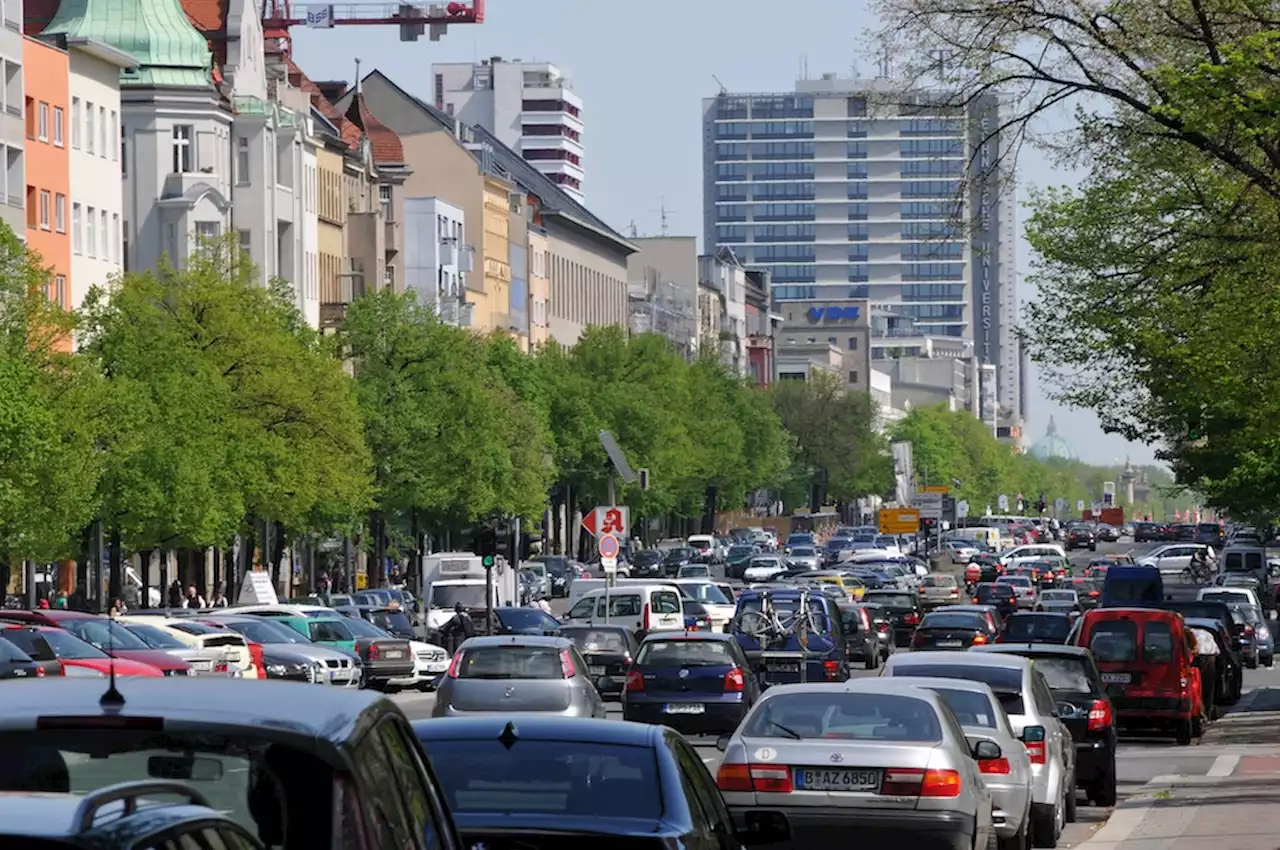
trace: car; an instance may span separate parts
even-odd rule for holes
[[[101,847],[210,847],[263,850],[264,845],[232,818],[213,809],[203,794],[183,783],[157,780],[118,783],[84,795],[73,793],[23,793],[22,789],[6,789],[4,770],[0,770],[0,845],[11,847],[37,847],[41,850],[88,850]],[[123,805],[112,818],[101,815]],[[181,802],[159,802],[163,798],[179,797]]]
[[[971,604],[985,605],[995,608],[1002,617],[1006,618],[1018,610],[1018,592],[1014,586],[1008,583],[995,581],[979,583],[974,589]]]
[[[1243,635],[1249,637],[1256,648],[1255,666],[1259,665],[1271,668],[1274,663],[1274,636],[1265,617],[1258,607],[1235,601],[1231,601],[1227,603],[1234,620],[1242,621],[1240,629]]]
[[[700,553],[695,549],[683,545],[669,550],[664,557],[663,562],[664,573],[668,576],[676,575],[680,567],[699,562]]]
[[[239,616],[224,613],[202,615],[194,622],[197,627],[202,625],[217,631],[230,631],[241,635],[248,641],[262,647],[263,660],[267,678],[322,684],[357,687],[362,678],[359,659],[352,654],[313,643],[288,626],[263,617]]]
[[[112,673],[117,676],[163,677],[165,673],[149,664],[111,656],[67,631],[49,626],[9,624],[0,626],[0,636],[43,666],[50,677],[105,677]]]
[[[1014,574],[1010,571],[998,579],[995,583],[1009,586],[1015,593],[1017,608],[1030,608],[1034,607],[1037,591],[1037,583],[1028,575],[1022,575]]]
[[[1117,798],[1117,780],[1116,757],[1118,742],[1115,714],[1097,666],[1088,650],[1073,646],[1007,643],[993,646],[974,648],[975,652],[1010,653],[1031,659],[1057,701],[1059,716],[1071,734],[1075,747],[1075,775],[1077,787],[1083,789],[1092,803],[1100,807],[1114,806]]]
[[[538,635],[559,635],[562,624],[558,620],[539,608],[521,607],[498,607],[493,610],[497,621],[497,634]]]
[[[997,642],[1049,644],[1064,644],[1068,641],[1074,621],[1066,614],[1045,612],[1016,612],[1005,621],[1005,628]]]
[[[928,608],[958,602],[961,596],[962,588],[954,575],[947,573],[931,573],[920,580],[917,590],[922,606]]]
[[[1041,591],[1034,608],[1035,611],[1049,613],[1061,613],[1073,617],[1078,616],[1083,608],[1077,592],[1073,589],[1049,589]]]
[[[1003,630],[1005,619],[995,606],[982,604],[963,603],[961,604],[943,606],[934,610],[939,611],[977,613],[983,617],[987,630],[988,642],[994,641]]]
[[[64,629],[110,656],[138,662],[159,670],[166,676],[195,676],[197,671],[187,662],[164,651],[153,649],[123,626],[107,617],[64,609],[42,609],[28,611],[0,609],[0,622],[10,622],[43,625]]]
[[[665,576],[663,565],[664,554],[657,550],[641,550],[633,555],[630,560],[631,570],[631,575],[636,578],[661,578]],[[567,585],[563,595],[567,596],[569,592]]]
[[[784,559],[789,571],[799,572],[819,570],[823,565],[822,553],[814,546],[808,543],[788,547]]]
[[[574,717],[605,717],[605,704],[595,687],[588,666],[572,640],[558,636],[503,635],[472,637],[463,642],[456,652],[445,676],[438,686],[432,717],[464,716],[471,712],[538,713]]]
[[[709,580],[712,576],[708,563],[685,564],[678,568],[675,575],[675,579],[691,579],[700,578]]]
[[[1260,647],[1256,630],[1250,618],[1238,604],[1213,600],[1168,600],[1160,607],[1180,613],[1185,618],[1215,619],[1223,623],[1232,639],[1232,646],[1241,663],[1250,669],[1256,669],[1260,662]]]
[[[766,686],[793,681],[843,680],[849,677],[842,620],[837,600],[823,593],[810,592],[807,588],[792,586],[768,589],[753,589],[739,593],[736,612],[730,627],[753,669]]]
[[[911,643],[912,651],[932,649],[945,650],[963,650],[972,645],[985,643],[990,640],[989,626],[983,614],[973,611],[938,610],[927,613],[922,619],[913,636]]]
[[[369,690],[310,687],[275,681],[250,683],[210,677],[195,677],[177,687],[159,677],[115,679],[35,680],[7,689],[0,707],[0,748],[6,755],[0,767],[13,783],[34,792],[91,794],[121,781],[176,780],[204,795],[209,806],[248,828],[263,845],[285,847],[347,847],[463,850],[448,809],[443,805],[436,780],[402,710],[387,697]]]
[[[723,754],[716,781],[735,823],[761,810],[778,812],[789,821],[793,847],[848,844],[925,846],[961,850],[987,847],[995,832],[994,804],[977,761],[1004,757],[998,745],[986,740],[971,748],[957,720],[938,693],[866,677],[845,682],[782,685],[768,690],[736,731],[716,741]]]
[[[687,632],[682,634],[652,634],[643,640],[628,672],[622,698],[622,711],[624,720],[666,725],[686,734],[722,733],[735,728],[761,694],[761,686],[742,648],[732,634]]]
[[[1076,755],[1071,734],[1057,715],[1057,706],[1047,682],[1029,659],[1012,656],[970,652],[915,652],[896,655],[885,665],[883,676],[953,678],[986,683],[995,692],[1009,717],[1012,727],[1027,748],[1032,764],[1032,843],[1038,847],[1054,847],[1065,823],[1075,821],[1076,805],[1074,772]]]
[[[1186,625],[1192,632],[1197,644],[1197,663],[1201,670],[1201,680],[1206,716],[1210,719],[1218,718],[1223,707],[1238,703],[1242,689],[1242,668],[1235,654],[1230,637],[1225,626],[1218,620],[1210,618],[1185,618]]]
[[[573,641],[588,665],[588,671],[602,697],[614,696],[620,698],[625,686],[627,673],[631,666],[639,647],[633,633],[625,627],[604,625],[587,626],[562,626],[561,635]]]
[[[861,600],[866,603],[879,605],[887,611],[892,627],[892,634],[895,647],[905,647],[910,645],[914,633],[923,613],[917,594],[906,591],[891,589],[867,591]]]
[[[1091,551],[1097,551],[1097,538],[1092,528],[1084,525],[1077,525],[1068,528],[1064,536],[1063,548],[1069,552],[1076,549],[1087,548]]]
[[[242,636],[228,630],[220,631],[203,625],[188,617],[180,616],[160,616],[152,614],[139,615],[131,613],[126,616],[117,616],[116,620],[132,630],[135,625],[146,626],[161,631],[192,650],[202,650],[206,653],[222,653],[227,661],[232,676],[251,679],[266,678],[261,656],[261,648],[248,641]]]
[[[1120,538],[1120,531],[1113,526],[1105,523],[1100,523],[1097,527],[1096,534],[1098,542],[1118,542]]]
[[[164,629],[144,622],[133,622],[120,617],[117,622],[152,649],[166,652],[188,663],[196,675],[231,676],[235,660],[224,648],[212,648],[208,649],[193,647]],[[238,665],[234,671],[236,675],[241,675]]]
[[[742,573],[743,580],[747,582],[770,581],[786,574],[787,568],[783,556],[769,554],[753,556]]]
[[[766,812],[751,813],[736,826],[700,756],[680,735],[668,728],[606,720],[522,716],[457,718],[418,721],[413,728],[440,784],[444,803],[452,812],[465,846],[540,850],[618,846],[628,848],[706,847],[731,848],[777,843],[790,837],[786,818]]]
[[[45,665],[37,661],[13,643],[0,637],[0,679],[17,679],[40,678],[48,674]]]
[[[890,642],[880,635],[871,610],[862,605],[853,603],[844,603],[837,606],[843,622],[847,660],[851,664],[855,662],[862,663],[867,670],[877,670],[881,661],[890,652]],[[889,629],[886,612],[884,623],[885,632]]]
[[[972,541],[957,538],[943,541],[943,546],[953,565],[967,565],[974,556],[979,554],[979,550],[973,545]]]
[[[1137,565],[1155,567],[1163,574],[1179,575],[1190,566],[1193,557],[1197,552],[1206,553],[1209,547],[1200,544],[1188,543],[1174,543],[1157,547],[1137,560]]]
[[[361,618],[348,618],[345,623],[355,638],[355,652],[361,663],[361,686],[394,693],[406,687],[417,687],[420,683],[415,675],[418,665],[414,646],[416,642],[397,637]]]
[[[541,564],[549,581],[549,593],[552,598],[567,597],[569,593],[569,588],[572,578],[569,560],[565,555],[541,555],[529,559],[526,565]]]
[[[1075,591],[1081,606],[1082,610],[1087,610],[1098,606],[1101,595],[1101,590],[1097,582],[1092,577],[1070,577],[1064,587]]]

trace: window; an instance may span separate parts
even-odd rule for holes
[[[36,136],[36,125],[35,102],[31,97],[25,97],[25,119],[26,135],[28,139],[34,140]]]
[[[113,214],[111,226],[111,262],[120,263],[120,218],[118,214]]]
[[[122,177],[128,177],[128,155],[127,140],[122,136],[120,143],[120,157]]]
[[[237,140],[235,171],[236,184],[242,186],[250,185],[250,154],[249,141],[247,137],[239,136]]]
[[[82,232],[83,228],[82,223],[82,206],[78,203],[74,203],[72,207],[72,238],[73,252],[80,255],[83,251],[82,246],[82,241],[83,237]]]
[[[394,287],[395,265],[386,265],[384,272],[384,279],[383,283],[385,287]]]
[[[105,159],[110,155],[108,151],[108,127],[105,107],[99,106],[98,112],[100,140],[99,151],[101,157]]]
[[[108,220],[108,213],[105,209],[100,212],[100,234],[101,244],[99,253],[99,257],[104,260],[109,260],[111,255],[109,240],[110,234]]]
[[[192,146],[194,133],[192,125],[174,125],[172,132],[172,143],[173,147],[172,168],[172,173],[189,173],[194,170],[193,153]]]
[[[77,150],[81,148],[81,103],[79,98],[73,98],[71,108],[71,143],[73,148]]]
[[[1133,621],[1116,619],[1099,621],[1094,625],[1089,638],[1089,647],[1098,663],[1117,662],[1131,662],[1137,660],[1137,626]]]
[[[85,251],[87,256],[91,258],[96,258],[97,254],[97,232],[96,223],[97,219],[95,207],[86,207],[86,218]]]
[[[1174,647],[1173,634],[1167,622],[1151,621],[1145,624],[1143,630],[1143,660],[1148,663],[1157,664],[1165,664],[1173,661]]]
[[[40,190],[39,197],[39,225],[42,230],[51,230],[51,193],[47,190]]]
[[[65,275],[60,274],[55,276],[54,287],[54,299],[55,303],[64,308],[68,307],[67,279]]]
[[[196,222],[196,235],[201,241],[216,240],[220,235],[220,223],[216,222]]]
[[[240,249],[246,253],[250,252],[252,242],[250,230],[238,230]]]
[[[120,146],[117,142],[119,135],[119,122],[117,112],[113,110],[110,113],[110,122],[111,156],[114,161],[119,156],[120,150]]]
[[[388,221],[392,221],[391,193],[391,187],[387,185],[379,185],[379,198],[384,220]]]
[[[40,102],[38,106],[38,139],[44,142],[48,142],[50,138],[49,134],[50,126],[50,109],[49,104]]]
[[[85,151],[90,154],[95,154],[94,104],[87,102],[85,104]]]
[[[55,199],[54,220],[56,233],[66,233],[66,196],[60,193],[57,193]]]
[[[65,114],[63,108],[56,105],[53,109],[53,142],[55,146],[61,147],[65,146],[64,130],[65,120]]]

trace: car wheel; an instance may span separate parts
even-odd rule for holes
[[[1028,834],[1031,818],[1029,811],[1024,816],[1021,824],[1017,832],[1013,835],[1006,838],[998,838],[997,844],[998,850],[1028,850]]]
[[[1031,835],[1033,846],[1039,848],[1056,848],[1058,839],[1058,804],[1033,804],[1031,822]]]
[[[1074,774],[1067,785],[1064,802],[1064,820],[1067,824],[1076,822],[1077,816],[1077,799],[1075,787],[1075,779]]]
[[[1176,731],[1176,741],[1179,746],[1188,746],[1192,743],[1193,734],[1192,721],[1190,719],[1179,722]]]
[[[1114,763],[1105,776],[1098,780],[1090,790],[1089,795],[1094,805],[1100,807],[1114,807],[1117,800],[1117,781]]]

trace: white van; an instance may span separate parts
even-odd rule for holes
[[[670,631],[682,631],[685,627],[683,604],[679,591],[669,584],[629,584],[606,588],[599,588],[588,591],[571,608],[562,621],[570,625],[614,625],[623,626],[635,632]]]

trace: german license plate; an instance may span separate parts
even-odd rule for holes
[[[385,654],[388,659],[401,660],[405,658],[404,652],[400,650],[387,650]]]
[[[606,667],[602,666],[589,666],[588,669],[590,675],[597,676],[602,676],[606,674]]]
[[[207,671],[212,669],[212,662],[207,660],[199,660],[197,659],[190,662],[193,669]]]
[[[959,640],[941,640],[936,642],[936,646],[943,648],[960,648],[963,644],[963,642]]]
[[[330,670],[330,681],[350,681],[352,674],[351,670],[347,669]]]
[[[1105,672],[1100,674],[1102,682],[1108,684],[1129,684],[1132,680],[1132,674],[1127,672]]]
[[[766,667],[767,671],[773,672],[792,673],[799,673],[799,662],[767,662]]]
[[[693,703],[678,703],[674,704],[664,704],[664,713],[676,715],[699,715],[705,713],[705,705]]]
[[[880,770],[842,769],[818,769],[796,768],[795,773],[795,787],[800,790],[846,792],[875,791],[880,787]]]

